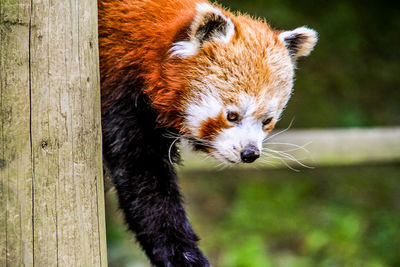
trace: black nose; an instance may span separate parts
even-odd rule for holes
[[[245,163],[250,163],[254,162],[258,157],[259,159],[260,153],[257,147],[253,145],[247,145],[243,151],[241,153],[241,160]]]

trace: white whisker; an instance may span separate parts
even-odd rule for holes
[[[310,153],[310,151],[305,148],[307,146],[313,142],[311,141],[310,141],[305,144],[300,146],[300,145],[293,144],[289,143],[265,143],[265,145],[283,145],[296,147],[298,149],[288,150],[285,152],[292,151],[300,150],[300,149],[308,153]]]
[[[168,153],[169,161],[171,164],[172,166],[173,164],[171,157],[171,150],[173,146],[181,137],[177,137],[171,144],[168,150]]]
[[[280,157],[275,156],[272,154],[267,153],[263,152],[263,155],[265,155],[269,157],[270,158],[272,158],[280,160],[285,166],[294,171],[299,172],[299,170],[292,167],[283,159]]]
[[[292,155],[288,153],[281,151],[279,151],[267,148],[263,148],[270,152],[275,153],[279,155],[281,157],[288,160],[296,162],[296,163],[305,168],[314,168],[312,167],[307,165],[301,162]],[[268,154],[271,155],[270,153]]]
[[[293,123],[294,119],[295,118],[293,118],[290,123],[288,127],[285,129],[279,132],[272,135],[273,136],[268,136],[262,141],[265,142],[267,142],[265,141],[272,139],[270,138],[276,137],[276,136],[281,134],[289,130]]]
[[[276,162],[263,158],[262,157],[259,161],[264,164],[267,164],[271,166],[276,166],[276,164],[273,164]]]

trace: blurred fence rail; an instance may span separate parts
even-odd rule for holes
[[[264,146],[268,149],[283,151],[297,159],[302,163],[311,166],[358,164],[372,162],[391,162],[400,161],[400,127],[386,127],[384,128],[362,128],[315,130],[290,130],[277,135],[266,142]],[[198,153],[191,152],[187,146],[183,146],[183,166],[179,169],[184,170],[222,168],[220,164],[215,160],[210,158],[205,159],[205,155],[199,157]],[[264,157],[253,164],[240,164],[233,166],[238,168],[271,167],[281,167],[286,166],[280,159]],[[290,156],[283,154],[282,156],[288,166],[298,167],[300,164],[290,158]],[[279,155],[276,153],[272,153],[274,157]]]

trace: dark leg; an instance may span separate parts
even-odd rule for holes
[[[203,266],[210,265],[197,246],[198,238],[192,230],[182,206],[180,193],[176,181],[176,173],[169,159],[169,149],[173,140],[164,136],[166,129],[156,128],[156,116],[154,112],[149,106],[144,96],[140,96],[132,100],[132,97],[121,99],[109,108],[102,118],[104,155],[108,164],[118,194],[120,206],[123,210],[130,229],[135,232],[137,239],[154,266],[178,267]],[[171,157],[175,160],[179,157],[175,147],[171,148]]]

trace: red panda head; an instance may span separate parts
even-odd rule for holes
[[[236,163],[241,162],[252,162],[259,156],[263,141],[272,130],[290,97],[292,90],[295,64],[298,57],[307,56],[312,50],[317,40],[317,35],[315,31],[304,26],[291,31],[277,31],[270,28],[267,24],[244,15],[234,15],[207,3],[197,4],[196,13],[189,26],[186,30],[187,36],[181,40],[174,41],[169,51],[171,60],[180,64],[181,70],[178,75],[180,80],[185,82],[185,89],[180,94],[180,102],[176,104],[181,110],[182,120],[180,124],[180,132],[199,147],[224,162]]]

